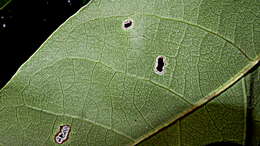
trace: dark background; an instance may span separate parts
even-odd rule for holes
[[[6,6],[3,10],[0,10],[0,89],[8,82],[15,73],[20,66],[32,55],[47,38],[51,33],[69,17],[77,11],[81,7],[91,0],[28,0],[24,1],[20,0],[14,0]],[[208,146],[241,146],[230,142],[221,142],[207,145]]]
[[[77,11],[81,7],[86,4],[90,0],[24,0],[14,0],[1,10],[0,11],[0,89],[8,82],[15,73],[20,66],[32,55],[47,38],[53,31],[69,17]]]

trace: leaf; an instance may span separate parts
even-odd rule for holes
[[[12,0],[0,0],[0,10],[4,9]]]
[[[256,68],[254,72],[253,72],[248,76],[247,77],[247,83],[250,84],[248,90],[249,91],[251,92],[251,96],[250,100],[251,104],[251,107],[250,107],[252,111],[250,116],[254,119],[253,121],[249,123],[250,125],[251,131],[252,133],[250,138],[252,142],[250,144],[254,146],[256,146],[260,144],[260,137],[259,133],[260,127],[260,90],[260,67],[259,67],[257,68]]]
[[[244,76],[253,68],[257,68],[260,58],[259,3],[252,0],[235,0],[202,1],[198,0],[180,1],[116,0],[92,0],[89,4],[82,8],[55,31],[38,50],[17,72],[4,88],[0,92],[0,143],[4,145],[55,145],[55,137],[68,134],[68,139],[63,139],[65,145],[173,145],[204,145],[215,142],[224,141],[232,141],[242,144],[246,144],[248,98],[253,98],[247,90],[250,84]],[[155,73],[156,62],[162,56],[163,60],[163,73]],[[62,131],[65,124],[71,128],[68,132]]]
[[[249,74],[249,75],[243,78],[234,85],[228,89],[222,94],[197,110],[191,113],[187,116],[177,121],[154,136],[142,142],[140,145],[177,145],[181,144],[184,145],[205,145],[213,142],[222,141],[231,141],[245,145],[247,141],[246,142],[247,133],[250,140],[250,145],[256,145],[256,139],[260,140],[259,135],[255,140],[252,132],[254,131],[257,136],[258,134],[257,130],[251,129],[249,134],[247,132],[249,127],[244,125],[253,123],[245,118],[252,120],[253,117],[248,117],[249,113],[247,107],[248,105],[246,100],[251,94],[247,88],[251,88],[253,85],[246,84],[246,78],[253,75]],[[254,92],[258,92],[254,97],[259,97],[259,90],[254,90]],[[259,86],[259,80],[258,83],[255,83],[255,87]]]

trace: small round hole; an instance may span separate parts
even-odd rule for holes
[[[128,19],[124,21],[122,26],[124,30],[128,30],[128,29],[132,28],[134,23],[132,19]]]

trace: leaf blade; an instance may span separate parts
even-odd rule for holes
[[[201,106],[216,96],[214,92],[219,94],[236,82],[251,68],[256,65],[259,60],[257,53],[251,53],[257,50],[257,40],[251,37],[255,45],[250,51],[251,44],[242,44],[236,45],[239,35],[219,34],[216,28],[217,23],[209,21],[206,25],[201,19],[191,15],[191,11],[187,10],[183,13],[168,13],[168,10],[176,11],[169,8],[177,3],[182,8],[196,7],[201,8],[195,3],[204,1],[193,1],[189,3],[182,3],[165,1],[150,3],[143,1],[139,4],[135,1],[131,1],[129,5],[125,5],[125,1],[114,2],[93,0],[90,4],[83,8],[61,26],[19,70],[13,78],[0,92],[1,106],[8,105],[16,106],[25,105],[52,112],[60,115],[64,114],[88,119],[108,128],[96,130],[97,126],[88,127],[84,136],[95,136],[81,143],[101,144],[106,145],[129,144],[132,139],[139,141],[147,134],[165,126],[169,120],[179,118],[182,112],[192,109],[192,105]],[[163,76],[159,76],[153,73],[154,61],[158,55],[164,55],[169,63]],[[134,20],[134,27],[128,31],[121,29],[122,23],[130,17]],[[81,140],[77,137],[81,128],[77,128],[68,142],[79,144]],[[48,138],[46,142],[51,145],[53,141],[51,137],[55,134],[55,130],[45,132]],[[111,133],[110,129],[117,131],[130,139],[119,138]],[[57,123],[52,118],[52,122],[44,126],[57,128],[63,122]],[[222,4],[222,1],[208,5],[212,7]],[[43,122],[42,118],[36,118],[39,123]],[[244,23],[239,17],[238,25]],[[12,106],[10,110],[14,113],[16,108]],[[3,120],[1,124],[5,125],[9,122]],[[64,124],[71,119],[64,118]],[[78,121],[77,127],[84,123]],[[27,138],[23,138],[26,142],[31,143]],[[201,12],[193,11],[201,16]],[[118,9],[110,10],[111,6]],[[249,15],[253,20],[256,16]],[[257,58],[252,61],[247,58]],[[159,7],[166,7],[160,11]],[[33,120],[34,116],[27,116]],[[0,113],[5,115],[8,111]],[[17,122],[12,124],[18,126]],[[229,8],[229,4],[224,10]],[[244,28],[239,28],[242,32]],[[105,140],[99,138],[103,136]],[[250,1],[249,5],[254,4]],[[34,138],[38,141],[41,139]]]

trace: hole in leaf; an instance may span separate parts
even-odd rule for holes
[[[62,144],[66,141],[68,140],[70,131],[71,131],[71,127],[68,125],[62,125],[64,126],[60,126],[60,131],[55,135],[54,139],[57,144]]]
[[[163,56],[158,56],[156,59],[155,68],[154,69],[155,73],[159,74],[160,75],[164,74],[165,70],[164,67],[165,69],[166,63],[166,58]]]
[[[124,21],[123,24],[123,29],[125,29],[125,30],[129,29],[133,27],[133,20],[132,19],[128,19]]]
[[[164,65],[164,61],[162,57],[159,57],[157,61],[158,64],[156,68],[158,70],[156,71],[162,72],[163,70]]]

